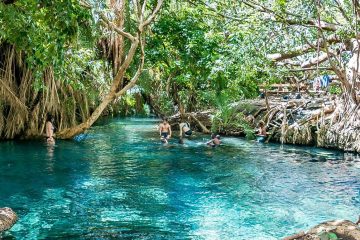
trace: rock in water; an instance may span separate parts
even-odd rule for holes
[[[17,222],[18,218],[15,212],[10,208],[4,207],[6,208],[0,208],[0,232],[1,232],[5,231],[9,229]]]
[[[283,240],[341,240],[339,239],[346,240],[360,240],[360,229],[357,225],[350,221],[346,220],[339,220],[335,221],[330,221],[322,223],[316,226],[311,229],[306,233],[303,232],[289,237],[283,238]]]

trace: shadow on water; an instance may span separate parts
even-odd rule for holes
[[[218,239],[278,239],[325,220],[342,218],[355,220],[360,204],[360,161],[358,156],[339,152],[308,147],[284,146],[251,142],[236,138],[223,138],[223,145],[217,148],[209,148],[204,144],[209,138],[198,133],[183,145],[177,144],[177,138],[173,137],[166,146],[160,143],[155,119],[134,119],[106,119],[91,130],[83,141],[57,141],[56,146],[48,146],[42,142],[30,141],[5,142],[0,144],[0,183],[0,193],[1,205],[12,207],[20,215],[20,221],[4,236],[19,239],[73,238],[98,239],[124,238],[135,239]]]

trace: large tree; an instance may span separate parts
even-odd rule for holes
[[[271,1],[249,0],[225,2],[215,0],[205,1],[199,1],[187,0],[195,4],[204,6],[214,14],[237,24],[242,28],[252,28],[259,37],[256,41],[260,51],[265,50],[267,58],[273,62],[271,68],[282,75],[284,80],[293,78],[305,81],[326,75],[338,79],[342,90],[331,117],[327,117],[324,110],[317,126],[317,141],[319,146],[330,146],[353,151],[360,151],[360,139],[358,131],[359,103],[360,80],[359,73],[359,40],[360,36],[358,28],[360,13],[359,1],[350,0],[331,0],[313,1],[297,0],[291,1],[277,0]]]
[[[117,56],[114,56],[113,65],[114,73],[111,85],[109,91],[104,97],[102,101],[96,108],[87,120],[76,126],[61,131],[56,135],[61,138],[70,138],[86,130],[99,118],[106,107],[117,98],[123,95],[136,84],[143,70],[145,58],[145,54],[144,50],[145,44],[145,36],[147,27],[152,23],[162,6],[163,0],[158,0],[153,10],[148,14],[148,9],[149,5],[147,1],[138,1],[136,0],[132,1],[131,8],[135,17],[136,25],[136,31],[133,33],[127,32],[122,29],[126,1],[119,0],[118,2],[112,2],[111,6],[115,7],[114,12],[116,17],[112,17],[100,11],[99,16],[104,25],[114,31],[118,35],[130,42],[130,46],[122,62],[121,60],[122,56],[118,56],[118,51],[116,52]],[[138,67],[129,81],[125,82],[126,74],[130,66],[134,63],[134,58],[136,57],[137,49],[139,52]],[[120,53],[125,55],[124,46],[121,39],[115,43],[117,48],[121,48]],[[83,2],[83,6],[91,8],[90,4]],[[120,45],[116,44],[120,41]]]
[[[32,137],[41,135],[44,129],[46,112],[52,112],[56,118],[58,128],[64,128],[74,125],[77,119],[82,119],[86,118],[91,107],[91,89],[99,83],[96,79],[82,78],[84,72],[94,72],[92,66],[87,66],[86,61],[93,58],[90,48],[84,47],[86,42],[92,42],[92,32],[95,26],[92,20],[91,12],[72,0],[57,2],[46,0],[40,2],[29,0],[19,0],[8,4],[0,3],[0,120],[0,139],[11,139],[17,137]],[[80,72],[74,65],[81,59],[84,66]]]

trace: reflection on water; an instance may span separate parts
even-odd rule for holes
[[[50,172],[53,172],[54,168],[54,161],[55,163],[54,154],[55,144],[51,144],[47,143],[46,146],[47,150],[47,154],[45,159],[46,159],[47,170]]]
[[[360,160],[358,156],[329,150],[250,142],[236,138],[223,138],[224,145],[215,149],[205,146],[208,136],[198,135],[183,145],[177,144],[177,139],[171,139],[167,146],[161,145],[155,126],[157,122],[151,119],[107,120],[92,129],[84,141],[57,141],[56,146],[47,146],[40,142],[5,142],[0,144],[0,183],[0,206],[10,206],[20,215],[20,220],[7,235],[22,239],[46,239],[61,238],[108,239],[112,238],[149,239],[278,239],[326,220],[339,218],[356,220],[360,207]]]

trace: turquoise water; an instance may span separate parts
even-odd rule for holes
[[[223,138],[224,145],[215,149],[206,147],[203,143],[207,137],[199,135],[184,145],[179,145],[174,138],[168,146],[161,145],[155,125],[157,121],[150,119],[114,119],[94,127],[83,142],[57,141],[56,147],[47,147],[43,142],[13,141],[0,143],[0,207],[7,206],[13,208],[21,219],[5,236],[11,239],[160,239],[279,239],[326,220],[335,219],[349,219],[355,221],[360,213],[360,160],[354,156],[328,150],[249,142],[236,138]]]

